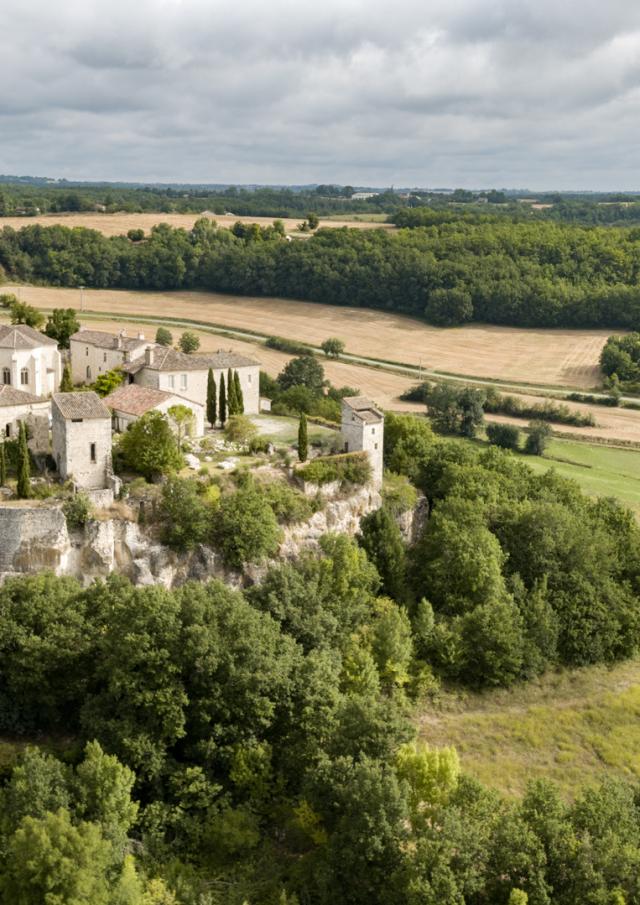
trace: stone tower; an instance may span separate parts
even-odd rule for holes
[[[57,465],[59,475],[62,480],[72,479],[79,490],[95,490],[109,488],[112,471],[112,422],[111,413],[95,392],[55,393],[52,400],[52,439],[53,455]]]
[[[377,488],[382,484],[383,464],[384,414],[368,398],[361,396],[342,398],[342,413],[341,434],[344,452],[367,451],[372,468],[372,479],[374,484]]]

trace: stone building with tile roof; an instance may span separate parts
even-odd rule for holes
[[[223,373],[226,381],[229,368],[238,373],[243,394],[245,414],[255,414],[259,413],[259,376],[260,366],[258,361],[231,351],[219,350],[215,353],[201,354],[187,354],[168,347],[152,344],[145,349],[144,356],[123,365],[122,369],[130,383],[177,394],[196,403],[206,406],[207,380],[209,368],[213,371],[217,388]]]
[[[61,357],[55,340],[24,324],[0,325],[0,386],[7,386],[24,391],[39,397],[45,397],[58,390],[61,377]]]
[[[142,357],[149,343],[141,332],[134,337],[129,337],[124,329],[116,334],[83,328],[70,337],[70,350],[72,377],[74,384],[91,384],[100,375]]]
[[[368,453],[372,468],[373,483],[377,486],[382,484],[383,470],[384,414],[374,403],[367,398],[362,396],[342,398],[341,436],[345,453],[364,450]]]
[[[205,433],[205,406],[174,393],[136,384],[125,384],[104,398],[103,402],[112,412],[114,430],[123,431],[140,417],[150,411],[158,411],[163,414],[167,414],[172,407],[180,405],[185,406],[193,412],[193,421],[191,427],[186,433],[197,438]]]
[[[92,392],[55,393],[52,399],[52,448],[59,475],[62,480],[72,480],[79,490],[97,490],[109,487],[112,474],[112,426],[111,412],[96,393]]]
[[[29,436],[28,446],[35,455],[48,453],[49,447],[49,427],[51,408],[51,401],[35,395],[15,388],[9,385],[0,385],[0,440],[15,439],[19,436],[19,425],[22,421],[27,424]]]

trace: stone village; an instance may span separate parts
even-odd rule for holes
[[[109,509],[122,491],[122,482],[112,468],[112,439],[149,412],[158,412],[171,423],[166,414],[176,405],[191,411],[187,433],[189,449],[202,455],[208,438],[223,437],[220,432],[207,429],[206,404],[208,374],[212,371],[217,387],[228,374],[237,374],[242,393],[244,413],[260,425],[260,411],[268,411],[269,401],[260,398],[260,362],[231,351],[192,355],[146,340],[142,332],[129,337],[124,330],[115,334],[84,328],[71,336],[68,360],[75,391],[60,392],[63,360],[54,340],[23,324],[0,327],[0,433],[4,441],[18,439],[21,421],[26,425],[30,453],[45,475],[34,479],[67,486],[72,494],[82,493],[103,516],[94,533],[105,535]],[[52,567],[55,572],[87,576],[87,550],[70,557],[71,547],[59,501],[13,500],[6,487],[0,505],[0,576]],[[342,398],[340,431],[334,443],[334,453],[366,453],[371,469],[367,489],[355,501],[333,500],[333,519],[338,510],[346,512],[349,533],[357,532],[360,517],[379,504],[379,489],[382,483],[384,414],[376,405],[362,395]],[[89,388],[98,376],[115,370],[123,375],[123,383],[103,398]],[[115,541],[97,575],[117,568]],[[315,538],[332,526],[321,521],[328,514],[316,512],[317,527],[309,529]],[[152,573],[144,566],[145,581],[174,581]],[[282,549],[295,542],[289,532]],[[306,494],[319,491],[302,483]],[[191,454],[192,468],[202,463]],[[326,499],[331,493],[331,488],[321,488]],[[288,473],[295,481],[295,469],[289,466]]]

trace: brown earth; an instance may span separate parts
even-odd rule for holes
[[[179,292],[139,292],[104,290],[84,290],[84,302],[87,310],[118,314],[183,318],[281,336],[317,345],[330,336],[342,338],[350,354],[415,365],[442,372],[535,385],[562,386],[583,389],[593,387],[599,380],[598,358],[610,331],[603,330],[549,330],[477,325],[454,328],[436,328],[408,316],[359,308],[350,308],[275,298],[242,297],[213,293]],[[80,307],[80,290],[25,286],[20,288],[21,299],[42,308],[67,306]]]
[[[47,226],[59,224],[70,227],[83,227],[100,231],[107,236],[124,235],[131,228],[142,228],[148,233],[152,226],[162,223],[190,230],[197,219],[206,216],[216,221],[220,226],[229,227],[238,221],[249,223],[258,223],[263,226],[271,225],[275,219],[282,219],[286,232],[309,236],[299,232],[298,227],[305,217],[291,218],[280,218],[253,216],[219,215],[208,212],[204,213],[118,213],[112,214],[92,213],[70,213],[48,214],[35,217],[0,217],[0,228],[7,226],[17,229],[36,224]],[[393,225],[378,221],[321,219],[321,227],[348,227],[360,229],[394,229]]]

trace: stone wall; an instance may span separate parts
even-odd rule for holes
[[[60,507],[20,503],[7,503],[0,506],[0,574],[35,573],[45,570],[50,570],[63,575],[67,570],[71,546],[65,517]]]

